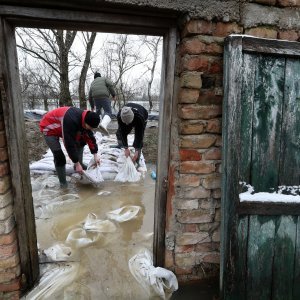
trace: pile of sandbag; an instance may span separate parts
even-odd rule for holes
[[[89,166],[88,170],[82,175],[77,174],[73,177],[78,181],[85,183],[91,183],[97,186],[104,180],[113,180],[125,182],[126,181],[133,182],[138,181],[147,170],[147,169],[143,154],[141,156],[138,171],[135,167],[131,160],[125,159],[124,150],[116,147],[118,141],[113,137],[103,137],[99,131],[95,135],[99,151],[98,152],[101,162],[99,168],[93,167],[93,156],[90,152],[88,146],[84,146],[83,159],[83,163]],[[30,164],[30,170],[32,174],[55,174],[55,168],[52,153],[49,148],[48,150],[41,160]],[[66,158],[66,172],[69,176],[75,174],[73,162],[69,158],[62,142],[61,143],[62,148]],[[128,135],[128,143],[132,144],[135,135]],[[133,148],[129,148],[133,156],[134,150]]]

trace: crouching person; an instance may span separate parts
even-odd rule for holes
[[[118,125],[118,129],[116,134],[118,141],[119,146],[125,148],[125,156],[128,157],[130,156],[130,151],[128,148],[128,142],[127,137],[134,127],[134,133],[135,131],[134,138],[133,146],[135,149],[135,153],[133,157],[132,156],[132,161],[137,163],[139,168],[139,162],[143,145],[144,134],[147,123],[148,117],[148,113],[146,109],[142,106],[138,104],[132,103],[127,103],[117,114]]]
[[[60,138],[62,138],[67,152],[74,165],[75,172],[82,174],[84,167],[82,160],[83,160],[83,146],[87,143],[92,154],[94,154],[95,163],[100,164],[100,160],[97,155],[98,149],[95,137],[92,130],[97,128],[100,122],[100,118],[97,113],[85,110],[85,111],[75,107],[60,107],[45,114],[40,122],[40,129],[44,136],[46,142],[53,154],[56,172],[62,189],[67,187],[66,174],[66,159],[61,147]]]

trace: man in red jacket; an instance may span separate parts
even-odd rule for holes
[[[88,144],[90,150],[94,157],[96,163],[100,165],[100,161],[97,155],[98,149],[95,137],[92,130],[97,128],[100,122],[100,118],[97,113],[85,110],[85,111],[75,107],[60,107],[45,114],[40,122],[40,129],[44,136],[46,142],[53,154],[54,158],[54,163],[61,187],[63,188],[67,187],[66,174],[66,159],[60,144],[59,138],[62,138],[67,152],[74,165],[76,172],[82,173],[84,169],[84,166],[82,162],[83,156],[83,149],[85,144]]]

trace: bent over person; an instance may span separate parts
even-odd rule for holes
[[[75,171],[82,174],[83,170],[86,169],[82,161],[83,159],[83,149],[86,143],[88,145],[91,153],[94,154],[95,163],[100,164],[100,161],[97,155],[98,149],[95,137],[92,130],[97,128],[100,122],[100,118],[97,113],[85,110],[85,111],[75,107],[60,107],[45,114],[40,122],[40,129],[44,136],[46,142],[53,154],[55,167],[61,187],[63,188],[67,187],[66,174],[66,159],[61,147],[59,139],[62,138],[67,152],[74,165]]]
[[[94,80],[91,85],[89,92],[89,103],[93,111],[96,105],[96,113],[100,116],[102,108],[104,112],[103,118],[99,127],[100,131],[105,135],[108,136],[109,134],[107,130],[107,127],[111,120],[112,112],[111,105],[111,101],[109,98],[110,94],[114,101],[115,97],[115,92],[112,81],[105,77],[101,77],[101,75],[98,71],[94,75]]]
[[[132,103],[127,103],[117,114],[118,125],[118,129],[116,134],[118,141],[118,145],[125,148],[125,156],[128,157],[130,156],[130,151],[128,148],[128,142],[127,137],[134,127],[135,132],[133,146],[135,149],[135,153],[133,157],[132,156],[132,161],[137,163],[139,166],[139,162],[143,145],[144,133],[147,123],[148,117],[148,113],[146,109],[142,106],[138,104]]]

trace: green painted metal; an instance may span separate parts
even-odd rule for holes
[[[300,53],[298,45],[285,42],[284,47],[291,47],[285,51],[279,41],[256,40],[255,45],[259,45],[256,53],[250,38],[246,38],[247,50],[243,50],[243,37],[228,37],[225,42],[224,65],[223,143],[222,215],[221,264],[221,298],[226,299],[279,299],[300,299],[300,217],[296,216],[275,214],[267,216],[258,212],[239,216],[239,204],[238,194],[243,190],[238,182],[243,181],[254,186],[256,192],[267,192],[281,185],[300,185]],[[275,53],[277,48],[281,49],[279,54]],[[268,54],[268,45],[272,48]],[[267,203],[264,212],[269,208]],[[286,55],[289,51],[292,55]]]

